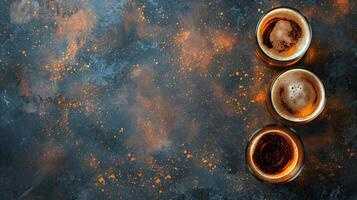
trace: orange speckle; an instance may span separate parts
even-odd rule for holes
[[[186,158],[192,158],[194,156],[192,154],[188,153],[187,155],[186,153]]]
[[[103,176],[99,176],[98,179],[98,183],[105,185],[106,183],[106,182]]]
[[[255,96],[254,101],[257,102],[264,102],[266,98],[265,92],[263,91],[259,91],[259,93]]]
[[[156,184],[160,184],[161,182],[160,178],[156,178],[155,182]]]
[[[190,32],[188,31],[183,31],[181,34],[181,38],[183,41],[188,39],[188,38],[190,34]]]
[[[193,157],[192,154],[185,149],[183,152],[185,156],[186,154],[186,158],[192,158]]]
[[[166,177],[165,175],[165,179],[172,179],[171,175],[167,175]]]
[[[111,174],[108,178],[113,181],[116,180],[116,176],[113,174]]]

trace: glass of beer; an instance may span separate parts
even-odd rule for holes
[[[310,46],[312,35],[312,31],[309,23],[302,13],[294,9],[286,7],[279,7],[271,10],[262,17],[257,24],[256,31],[257,55],[272,66],[288,66],[293,64],[302,58]]]
[[[283,183],[291,181],[296,178],[303,169],[304,161],[304,148],[301,139],[289,129],[274,125],[270,125],[262,128],[254,133],[247,146],[246,151],[246,159],[250,172],[259,180],[270,183]]]
[[[287,70],[277,75],[271,82],[267,97],[267,106],[270,112],[276,119],[285,124],[292,125],[306,124],[319,116],[322,112],[326,103],[325,89],[321,80],[313,73],[305,69],[299,68]]]

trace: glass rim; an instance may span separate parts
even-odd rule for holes
[[[292,123],[303,123],[312,121],[318,117],[323,111],[325,108],[327,100],[326,92],[325,87],[323,83],[319,77],[316,74],[309,70],[304,68],[299,67],[299,68],[288,69],[281,72],[274,77],[270,84],[269,89],[269,98],[272,110],[280,117],[285,120]],[[321,98],[321,102],[319,102],[318,107],[315,111],[306,117],[301,119],[292,117],[288,118],[284,115],[278,112],[276,108],[273,103],[272,96],[272,89],[277,79],[286,73],[292,71],[302,71],[311,75],[315,78],[318,83],[319,83],[322,95]]]
[[[280,62],[283,63],[287,62],[291,62],[299,58],[303,57],[309,48],[311,44],[312,38],[312,29],[310,24],[308,20],[305,15],[298,10],[294,8],[287,6],[281,6],[270,9],[269,11],[268,11],[262,16],[260,18],[256,26],[255,35],[256,42],[257,46],[259,49],[263,54],[263,55],[276,62]],[[297,13],[298,14],[299,14],[306,23],[308,27],[309,33],[310,33],[308,39],[306,47],[298,53],[294,54],[291,58],[287,59],[277,59],[272,57],[265,52],[260,45],[258,41],[258,35],[259,27],[266,15],[275,10],[277,10],[278,9],[287,9]]]
[[[288,182],[294,180],[301,172],[304,167],[305,161],[305,148],[302,140],[300,136],[293,130],[287,127],[273,124],[262,127],[256,130],[249,139],[248,143],[246,147],[246,162],[248,169],[255,178],[261,181],[274,184],[279,184]],[[275,175],[270,175],[261,171],[258,167],[256,167],[252,159],[252,154],[250,153],[252,146],[252,142],[257,143],[258,138],[257,138],[274,131],[278,131],[285,137],[289,137],[289,139],[297,149],[297,158],[295,165],[287,172],[281,176]]]

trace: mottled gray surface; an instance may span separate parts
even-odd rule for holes
[[[0,0],[0,199],[251,199],[357,199],[357,12],[356,0],[322,1],[222,1],[112,0]],[[247,170],[244,153],[247,142],[253,131],[267,124],[275,123],[265,106],[265,88],[269,80],[280,70],[267,67],[255,54],[254,32],[257,21],[266,12],[275,6],[291,6],[298,9],[309,18],[313,31],[313,42],[307,54],[297,65],[306,67],[315,72],[325,84],[328,98],[326,109],[320,118],[307,125],[294,128],[302,138],[306,149],[306,164],[302,173],[295,181],[282,185],[270,185],[257,181]]]

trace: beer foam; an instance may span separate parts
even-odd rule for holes
[[[275,25],[269,35],[269,40],[272,45],[272,48],[279,53],[284,52],[282,51],[287,51],[295,45],[300,38],[301,36],[301,29],[298,25],[298,28],[293,29],[293,27],[292,22],[291,22],[287,20],[278,20],[275,24]],[[299,37],[294,37],[294,35],[296,35]]]
[[[317,96],[315,89],[311,82],[306,79],[302,77],[300,77],[293,81],[292,83],[291,80],[285,81],[286,83],[284,85],[280,85],[280,97],[282,102],[282,106],[284,106],[287,111],[293,115],[299,116],[303,116],[311,114],[316,106]]]
[[[264,16],[258,26],[257,35],[258,43],[262,50],[266,54],[270,57],[277,60],[288,60],[293,59],[299,56],[301,52],[305,52],[310,44],[311,36],[311,31],[307,21],[305,19],[301,14],[294,10],[286,8],[279,8],[269,12],[266,16]]]
[[[307,118],[314,114],[318,109],[321,104],[321,100],[323,95],[322,92],[320,92],[323,86],[316,77],[312,75],[308,72],[292,70],[286,72],[281,75],[276,79],[272,88],[271,98],[273,106],[278,113],[287,119],[294,119],[298,118],[302,119]]]

